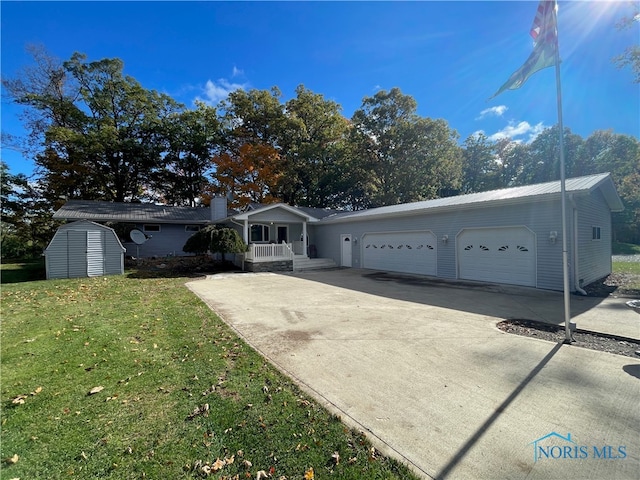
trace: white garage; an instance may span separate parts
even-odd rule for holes
[[[461,230],[456,239],[459,278],[464,279],[536,287],[536,240],[535,235],[529,228],[522,226],[493,228],[473,228]]]
[[[365,233],[362,238],[363,262],[363,268],[436,276],[437,272],[437,242],[436,237],[431,231],[415,231],[411,232],[391,232]]]

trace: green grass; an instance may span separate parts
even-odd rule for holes
[[[612,245],[612,251],[613,255],[631,255],[640,254],[640,245],[623,243],[618,243],[614,242]]]
[[[211,310],[184,286],[185,278],[139,279],[129,275],[84,279],[40,281],[2,285],[1,382],[2,420],[1,479],[54,478],[156,479],[205,478],[203,467],[221,459],[234,459],[210,478],[255,478],[259,470],[271,471],[274,478],[300,479],[313,467],[316,479],[386,479],[415,477],[402,465],[373,451],[362,434],[349,428],[301,392],[296,385],[240,340]],[[104,387],[99,393],[88,395],[93,387]],[[335,451],[340,455],[338,465],[331,459]]]
[[[613,273],[620,273],[631,274],[640,276],[640,262],[613,262],[612,267]]]
[[[10,261],[3,260],[0,266],[0,274],[1,278],[0,283],[4,284],[8,283],[29,282],[27,281],[44,280],[46,277],[45,266],[45,262],[43,257],[37,259]]]

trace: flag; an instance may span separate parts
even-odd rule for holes
[[[491,98],[495,97],[507,89],[513,90],[521,87],[531,75],[540,70],[547,67],[554,66],[556,62],[557,38],[557,30],[555,0],[541,0],[538,7],[530,32],[530,34],[534,40],[534,50],[524,64],[509,77],[509,78]]]

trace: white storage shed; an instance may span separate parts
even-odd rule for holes
[[[62,225],[57,231],[45,251],[46,279],[89,277],[124,273],[124,260],[125,250],[114,230],[108,227],[89,221],[83,220]]]

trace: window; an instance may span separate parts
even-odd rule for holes
[[[592,229],[592,240],[600,240],[601,238],[601,227],[595,226],[593,226]]]
[[[199,232],[201,227],[198,225],[185,225],[185,232]]]
[[[250,226],[250,242],[269,242],[269,225],[255,224]]]
[[[159,224],[147,224],[143,225],[143,231],[146,232],[160,232],[161,230],[161,228]]]

